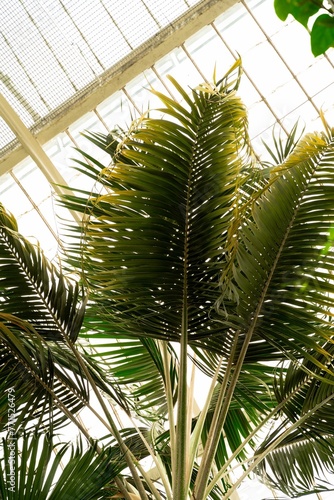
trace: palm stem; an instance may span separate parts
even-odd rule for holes
[[[149,444],[135,422],[131,417],[131,421],[151,457],[159,473],[159,476],[164,486],[165,490],[168,500],[172,500],[170,485],[164,469],[159,456],[154,453],[151,448]],[[152,492],[156,491],[157,499],[161,498],[160,494],[157,491],[154,485],[152,484],[153,487]],[[146,474],[149,480],[151,486],[151,480],[148,474]],[[138,467],[141,471],[142,469],[139,463]],[[145,471],[143,471],[142,474],[145,475]]]
[[[151,491],[153,495],[156,500],[162,500],[162,498],[159,492],[156,488],[153,482],[148,473],[147,473],[139,462],[137,462],[137,466],[143,477],[145,477],[145,480]]]
[[[204,424],[210,407],[210,403],[212,399],[214,392],[215,387],[219,376],[220,370],[222,364],[223,358],[221,358],[219,362],[215,372],[212,378],[210,386],[207,397],[198,419],[191,437],[190,451],[189,470],[191,472],[195,460],[199,445]]]
[[[174,471],[176,470],[176,441],[175,428],[174,411],[173,394],[170,376],[170,356],[167,349],[167,343],[161,340],[160,344],[162,349],[162,355],[164,371],[164,380],[166,393],[167,407],[168,416],[169,424],[170,440],[171,456],[171,470]],[[167,495],[168,493],[169,487],[166,491]]]
[[[239,332],[237,332],[228,361],[223,381],[220,389],[217,403],[210,427],[209,433],[195,484],[194,491],[194,497],[199,499],[203,498],[204,491],[206,487],[210,473],[219,438],[224,422],[226,414],[224,403],[226,393],[234,361],[234,358],[238,343]],[[232,394],[228,397],[232,398]]]
[[[189,483],[188,485],[189,443],[187,406],[188,404],[188,384],[187,382],[188,360],[188,282],[189,234],[189,223],[190,191],[188,186],[185,217],[183,253],[183,286],[182,309],[181,335],[180,342],[180,360],[178,386],[178,400],[176,430],[176,458],[175,462],[176,468],[172,471],[173,477],[173,498],[180,500],[186,500],[188,493]],[[190,186],[192,168],[188,180]]]
[[[188,474],[187,468],[188,462],[188,447],[189,437],[187,432],[188,428],[187,408],[188,398],[187,372],[188,342],[188,313],[186,291],[185,285],[184,302],[182,324],[182,329],[180,347],[180,366],[178,390],[178,404],[177,413],[176,436],[176,470],[173,471],[173,498],[180,500],[186,500],[188,492],[188,486],[187,482]]]
[[[72,342],[68,340],[68,344],[84,372],[86,377],[90,384],[92,389],[98,400],[109,422],[112,434],[115,438],[119,444],[120,448],[124,454],[125,459],[130,470],[134,481],[136,485],[137,489],[143,500],[148,500],[148,498],[142,482],[136,469],[135,465],[137,461],[129,449],[124,442],[120,433],[103,399],[99,390],[96,385],[83,360],[80,354],[75,347]]]
[[[130,495],[128,491],[124,485],[122,481],[119,477],[116,477],[115,480],[116,483],[120,491],[120,492],[123,496],[125,500],[133,500],[133,497]]]

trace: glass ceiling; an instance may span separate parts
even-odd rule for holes
[[[238,55],[242,57],[244,72],[239,92],[249,110],[250,134],[261,154],[261,138],[269,141],[274,125],[278,124],[283,131],[290,130],[297,119],[309,130],[322,129],[318,111],[323,110],[329,123],[334,123],[334,57],[333,50],[317,58],[312,56],[309,46],[309,36],[304,28],[290,18],[284,24],[275,16],[272,1],[246,0],[236,4],[145,71],[129,82],[44,145],[44,149],[58,171],[69,185],[79,187],[81,179],[73,168],[74,160],[80,156],[74,148],[80,148],[104,161],[101,152],[80,135],[84,130],[107,131],[118,125],[124,127],[129,125],[132,117],[155,105],[155,100],[147,90],[150,85],[165,92],[172,92],[165,75],[172,74],[185,86],[194,86],[203,81],[211,79],[216,65],[217,74],[224,74]],[[4,0],[2,4],[1,65],[1,91],[26,125],[34,128],[48,120],[75,95],[75,91],[88,88],[93,79],[133,48],[149,39],[154,33],[198,2],[194,0],[172,0],[163,3],[159,0],[135,0],[133,9],[128,19],[117,0],[95,0],[91,2],[79,2],[67,0]],[[3,169],[0,161],[0,200],[19,220],[20,230],[26,235],[38,239],[50,258],[56,255],[59,242],[59,207],[56,214],[53,188],[33,161],[27,158],[9,171]],[[15,136],[2,120],[0,138],[3,150],[9,147]],[[136,16],[142,16],[143,22],[136,22]]]
[[[173,22],[200,0],[170,0],[166,3],[158,0],[138,0],[134,2],[119,2],[119,0],[92,0],[85,2],[58,0],[2,0],[2,11],[0,45],[0,51],[3,59],[0,72],[1,82],[1,90],[8,101],[18,112],[26,126],[38,129],[45,119],[51,120],[54,114],[62,112],[71,101],[82,97],[106,71]],[[12,147],[16,135],[2,122],[0,128],[0,151]]]

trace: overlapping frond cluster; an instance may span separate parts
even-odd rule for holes
[[[3,405],[1,405],[1,430],[4,430],[8,422],[8,413],[6,393],[8,389],[15,391],[16,409],[20,416],[15,421],[15,429],[35,427],[37,421],[41,425],[59,426],[68,420],[62,409],[66,408],[74,414],[86,405],[89,399],[89,394],[86,377],[71,348],[79,335],[85,311],[85,300],[82,296],[78,283],[70,281],[61,270],[47,260],[40,248],[32,244],[18,232],[15,218],[0,205],[0,385],[3,395]],[[87,359],[88,371],[106,392],[113,393],[99,376],[99,368]]]
[[[266,436],[249,466],[264,475],[266,463],[273,468],[272,485],[285,483],[285,492],[306,491],[323,464],[332,471],[334,375],[333,360],[334,182],[334,132],[327,126],[324,133],[310,134],[295,144],[296,126],[284,146],[274,139],[277,152],[271,155],[277,166],[255,160],[247,130],[247,112],[237,93],[242,65],[239,60],[219,83],[199,85],[188,93],[173,78],[169,78],[180,96],[179,101],[153,90],[162,103],[160,119],[148,113],[137,119],[126,133],[86,134],[89,139],[112,157],[107,167],[86,153],[77,168],[91,179],[96,189],[71,192],[61,200],[70,209],[83,214],[82,227],[68,228],[74,242],[67,252],[67,266],[80,272],[90,300],[82,298],[80,287],[45,259],[41,251],[19,235],[14,218],[0,209],[0,298],[1,374],[5,383],[14,384],[20,401],[20,423],[25,424],[31,416],[43,417],[54,406],[71,416],[88,402],[87,379],[100,398],[100,390],[131,412],[153,426],[151,436],[146,430],[113,431],[118,446],[124,459],[121,469],[131,466],[130,451],[136,452],[136,461],[150,453],[158,455],[157,464],[164,489],[179,499],[193,489],[198,498],[228,498],[229,469],[234,459],[244,461],[257,439],[252,430],[265,424],[267,418],[284,415],[283,424]],[[203,372],[214,380],[203,410],[198,416],[188,415],[187,381],[186,372],[188,355]],[[80,339],[94,341],[80,356],[73,347],[80,333]],[[143,487],[135,473],[133,482],[160,498],[148,480]],[[204,450],[202,459],[197,461],[198,449]],[[286,451],[286,464],[280,464]],[[170,429],[164,429],[168,418]]]
[[[310,356],[309,350],[323,352],[323,346],[334,332],[331,321],[332,313],[333,282],[332,278],[334,259],[332,247],[328,244],[334,222],[333,195],[333,176],[334,170],[333,135],[313,134],[303,139],[288,158],[278,167],[272,170],[271,177],[252,199],[252,210],[247,219],[240,219],[236,257],[231,263],[231,272],[222,283],[223,292],[218,304],[223,315],[227,315],[229,324],[234,328],[243,331],[254,328],[253,341],[266,341],[249,349],[249,356],[258,348],[264,349],[270,356],[278,352],[293,357]],[[230,305],[223,297],[231,298],[231,287],[235,298]]]
[[[244,159],[247,152],[247,112],[233,88],[201,87],[193,91],[191,97],[173,80],[184,101],[182,105],[168,97],[157,93],[163,104],[164,119],[142,118],[140,127],[133,130],[116,148],[111,167],[103,169],[99,180],[108,188],[108,193],[97,197],[91,210],[91,217],[86,226],[85,241],[87,248],[83,250],[88,286],[95,291],[94,297],[105,314],[113,316],[115,329],[118,324],[119,332],[137,336],[142,334],[162,339],[179,340],[184,306],[188,311],[188,330],[190,340],[212,337],[221,327],[209,319],[208,311],[212,307],[217,296],[219,276],[224,263],[224,240],[235,205],[238,187],[247,175]],[[251,160],[248,155],[248,167]]]
[[[0,267],[1,271],[0,286],[2,292],[1,310],[23,318],[30,322],[45,339],[56,341],[63,341],[65,336],[75,343],[83,320],[84,302],[80,308],[80,286],[66,279],[62,272],[47,260],[40,248],[19,235],[17,231],[17,225],[15,219],[0,206],[0,250],[1,254]]]

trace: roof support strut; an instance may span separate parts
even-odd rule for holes
[[[18,139],[28,155],[30,156],[42,172],[57,194],[69,193],[69,189],[66,189],[67,184],[65,180],[56,168],[38,141],[24,124],[16,112],[12,108],[5,98],[0,93],[0,115],[11,129]],[[77,222],[81,220],[75,212],[71,212],[72,215]]]

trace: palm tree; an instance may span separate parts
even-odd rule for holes
[[[295,127],[284,147],[278,139],[271,164],[258,161],[247,133],[247,112],[237,93],[242,66],[238,60],[221,81],[197,87],[188,94],[174,79],[170,79],[181,97],[178,101],[152,90],[161,100],[163,117],[151,112],[134,121],[128,131],[86,135],[112,157],[107,167],[85,153],[77,169],[92,179],[93,192],[77,191],[64,197],[62,203],[83,215],[82,228],[67,227],[73,241],[65,256],[62,271],[51,265],[19,235],[13,221],[4,210],[1,228],[0,264],[4,277],[0,283],[3,293],[1,335],[3,348],[1,376],[5,386],[15,388],[20,416],[14,431],[19,432],[34,418],[39,430],[50,429],[50,437],[65,418],[75,423],[91,445],[101,479],[83,498],[197,499],[231,499],[242,480],[253,472],[272,487],[294,496],[332,487],[317,478],[320,471],[333,471],[333,346],[332,305],[334,257],[332,246],[334,211],[333,187],[334,175],[333,131],[325,124],[325,132],[307,135],[297,142]],[[92,411],[107,433],[98,440],[90,434],[77,416],[83,406]],[[126,416],[130,425],[122,429],[113,410],[120,409]],[[73,284],[64,274],[77,271],[78,281]],[[204,396],[201,409],[195,404],[198,392]],[[92,394],[97,398],[98,410],[89,402]],[[84,456],[81,447],[76,455],[78,461]],[[1,404],[3,419],[8,406]],[[142,464],[150,458],[151,468]]]

